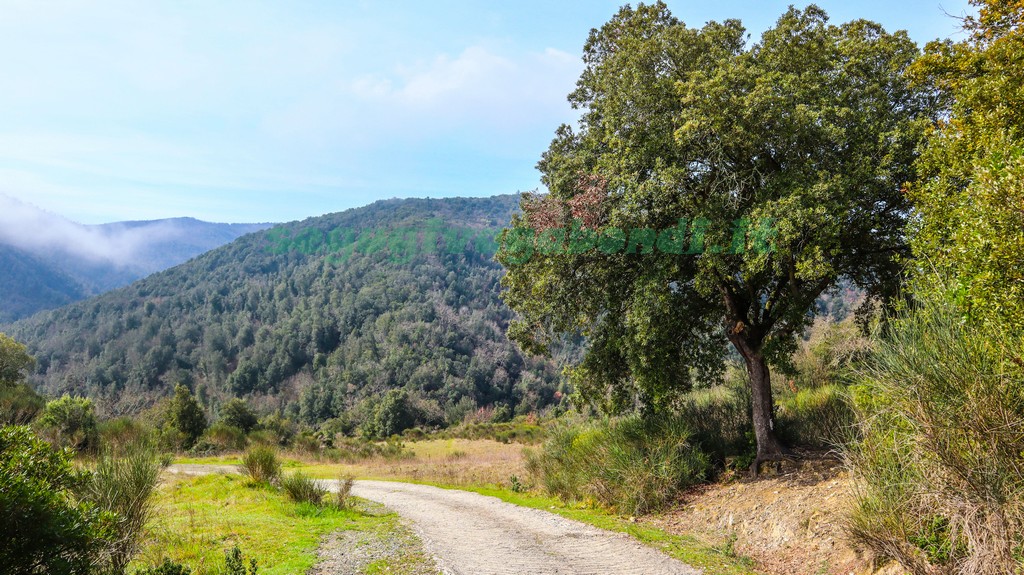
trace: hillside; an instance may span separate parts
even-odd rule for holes
[[[51,309],[126,285],[138,279],[181,263],[248,233],[268,228],[272,224],[231,224],[206,222],[190,218],[177,218],[147,221],[118,222],[98,225],[83,225],[5,196],[0,196],[0,269],[5,270],[0,280],[0,323],[15,321],[42,310]]]
[[[280,408],[311,423],[334,417],[359,419],[365,401],[393,388],[408,389],[420,424],[444,425],[479,407],[502,405],[525,411],[553,402],[559,374],[554,363],[524,357],[504,334],[510,313],[499,298],[500,265],[493,261],[494,237],[518,204],[516,195],[479,199],[396,200],[280,226],[251,235],[124,288],[16,323],[9,334],[27,343],[39,362],[33,382],[47,394],[78,393],[99,399],[106,412],[137,412],[166,394],[175,381],[189,382],[212,407],[230,395],[246,396],[263,409]]]

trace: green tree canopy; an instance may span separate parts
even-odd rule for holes
[[[220,408],[220,418],[223,423],[237,428],[247,433],[256,426],[258,419],[256,415],[245,400],[238,398],[232,398]]]
[[[5,334],[0,333],[0,387],[14,386],[22,381],[35,364],[35,360],[29,355],[26,347]]]
[[[888,33],[878,24],[862,20],[831,26],[821,8],[790,9],[755,44],[747,45],[745,29],[734,19],[689,29],[661,3],[622,8],[606,25],[592,31],[584,49],[585,68],[569,101],[583,112],[578,130],[563,125],[539,164],[549,196],[524,198],[523,212],[504,233],[499,259],[507,267],[505,299],[520,316],[508,333],[524,347],[537,351],[566,334],[583,335],[590,347],[572,374],[580,394],[613,412],[639,404],[650,408],[663,405],[697,378],[712,378],[721,367],[726,340],[743,356],[751,380],[758,461],[779,457],[785,450],[775,437],[768,363],[787,357],[795,338],[808,324],[815,299],[844,276],[873,294],[891,294],[899,268],[893,257],[906,251],[904,232],[908,203],[900,188],[914,177],[912,165],[933,105],[927,90],[913,88],[903,73],[919,52],[904,32]],[[772,250],[755,249],[757,229],[743,222],[771,223]],[[514,241],[532,232],[544,229],[530,258]]]
[[[182,434],[184,442],[183,448],[191,448],[206,429],[207,423],[206,416],[202,408],[187,386],[179,382],[175,387],[175,393],[171,400],[168,412],[168,424]]]
[[[928,45],[925,54],[911,69],[914,78],[942,96],[947,109],[944,120],[935,126],[919,165],[922,183],[911,190],[918,217],[914,222],[913,249],[925,278],[916,284],[917,291],[937,289],[952,293],[958,305],[978,321],[995,322],[1024,335],[1024,267],[1020,262],[1024,247],[1024,59],[1024,4],[1005,0],[974,0],[980,14],[963,22],[971,37],[961,43],[935,42]],[[949,285],[935,285],[935,274]]]

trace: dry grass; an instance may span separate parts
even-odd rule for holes
[[[375,457],[354,463],[323,463],[310,461],[300,464],[297,468],[314,477],[333,479],[343,474],[366,479],[382,479],[440,483],[455,486],[505,486],[513,474],[521,477],[526,474],[522,445],[506,444],[490,440],[446,439],[405,443],[412,456],[400,459],[390,459]]]

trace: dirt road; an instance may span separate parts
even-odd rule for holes
[[[469,492],[395,482],[357,481],[353,489],[353,495],[381,503],[409,520],[422,540],[425,550],[433,555],[444,572],[453,575],[527,574],[658,575],[689,575],[701,572],[642,544],[624,534],[609,532],[543,511],[509,504],[498,499]]]
[[[422,540],[424,549],[433,556],[444,573],[451,575],[632,575],[696,575],[700,571],[639,543],[625,534],[610,532],[539,510],[522,507],[474,493],[399,482],[356,481],[352,495],[381,503],[409,521]],[[235,471],[229,466],[176,465],[169,468],[171,472],[190,474]],[[337,481],[322,481],[328,487],[337,488]]]

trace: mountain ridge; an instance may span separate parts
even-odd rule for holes
[[[212,409],[231,396],[246,396],[262,411],[279,411],[311,423],[335,418],[358,422],[374,399],[391,389],[405,390],[421,424],[438,426],[457,421],[473,410],[504,405],[511,411],[526,412],[557,403],[561,383],[557,361],[524,356],[504,335],[511,313],[500,299],[501,266],[494,261],[495,236],[518,207],[517,195],[481,198],[383,200],[364,207],[285,224],[245,236],[191,260],[112,292],[17,322],[9,333],[27,344],[39,363],[32,383],[51,395],[68,392],[92,396],[110,413],[135,413],[158,400],[177,382],[187,383]]]

